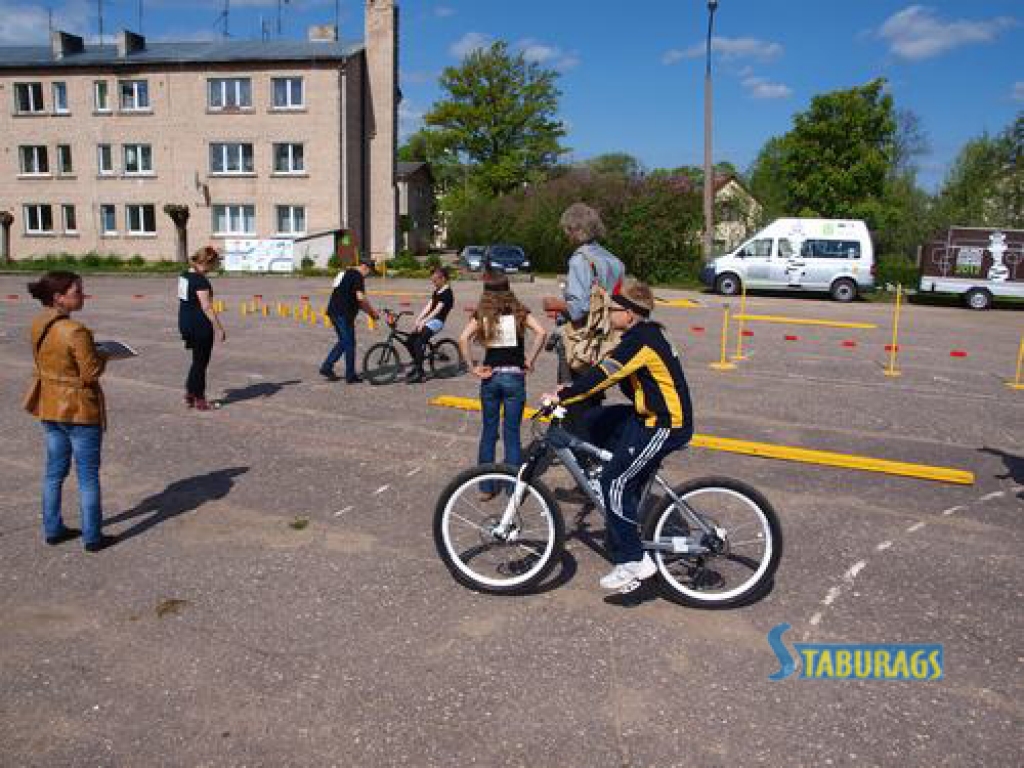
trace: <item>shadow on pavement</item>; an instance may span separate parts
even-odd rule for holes
[[[1024,457],[1019,456],[997,449],[987,447],[983,447],[978,451],[990,454],[999,458],[1003,461],[1007,470],[1005,474],[995,475],[996,479],[1008,479],[1013,481],[1018,485],[1024,485]],[[1017,497],[1024,499],[1024,490]]]
[[[286,386],[302,383],[302,380],[290,380],[279,382],[264,382],[248,385],[244,387],[226,390],[223,398],[219,401],[222,406],[257,398],[267,398],[274,395]]]
[[[133,508],[105,520],[103,525],[108,526],[145,516],[115,537],[119,542],[132,538],[169,519],[197,509],[205,503],[223,498],[230,492],[235,483],[233,478],[250,470],[248,466],[223,469],[173,482],[162,491],[143,500]]]

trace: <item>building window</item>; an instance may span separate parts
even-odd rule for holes
[[[303,82],[301,77],[294,77],[290,78],[272,78],[272,103],[274,109],[296,109],[304,107],[303,88]]]
[[[305,171],[304,162],[304,145],[300,143],[278,143],[274,145],[274,173],[302,173]]]
[[[24,206],[25,226],[25,230],[27,234],[52,234],[53,230],[52,209],[50,205],[44,204],[29,204]]]
[[[277,217],[277,230],[279,234],[286,235],[300,235],[305,234],[306,229],[305,222],[305,207],[297,205],[279,205],[276,207]]]
[[[78,232],[77,223],[76,210],[74,205],[64,204],[62,206],[63,228],[65,233],[70,234],[74,234]]]
[[[148,111],[150,107],[148,91],[148,81],[144,80],[124,80],[119,82],[120,98],[120,109],[123,111]]]
[[[98,173],[101,175],[112,175],[114,172],[113,163],[112,148],[110,144],[98,144],[97,151]]]
[[[94,103],[96,112],[107,112],[111,111],[109,99],[109,87],[107,81],[94,81]]]
[[[72,149],[70,145],[57,145],[57,152],[58,173],[67,175],[73,173]]]
[[[156,234],[155,212],[155,206],[151,204],[133,205],[126,205],[126,224],[128,233],[134,235],[152,235]]]
[[[211,143],[210,148],[210,172],[216,174],[228,174],[253,173],[254,169],[253,160],[253,145],[249,143]]]
[[[250,235],[255,234],[255,205],[212,205],[213,227],[213,234],[218,235]]]
[[[116,213],[116,207],[112,204],[102,204],[100,207],[100,223],[101,233],[105,235],[110,235],[117,234]]]
[[[123,146],[124,164],[124,174],[129,175],[153,174],[151,145],[142,144],[128,144]]]
[[[58,113],[65,114],[69,112],[67,98],[67,90],[66,83],[62,82],[53,82],[52,87],[53,109],[54,113]]]
[[[247,78],[217,78],[208,80],[208,109],[213,110],[228,110],[247,109],[252,107],[251,88],[251,80]]]
[[[43,94],[43,88],[41,83],[36,82],[32,83],[19,83],[15,84],[16,111],[23,114],[40,113],[44,111]]]
[[[47,146],[21,146],[19,149],[21,168],[22,175],[44,175],[49,173]]]

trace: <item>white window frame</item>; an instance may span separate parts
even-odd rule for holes
[[[55,172],[59,175],[70,175],[74,174],[72,145],[68,144],[58,144],[56,148],[56,165]]]
[[[304,143],[300,142],[278,142],[273,144],[273,172],[278,175],[304,175],[306,172],[304,158]],[[286,168],[278,168],[279,150],[286,147]],[[296,167],[296,155],[297,153],[300,167]],[[296,153],[296,147],[300,150]]]
[[[290,77],[275,77],[271,79],[271,104],[272,110],[279,110],[281,111],[305,109],[305,90],[303,77],[299,76],[292,76]],[[286,83],[285,88],[285,98],[284,103],[279,104],[277,97],[277,85],[280,81]],[[295,100],[294,83],[298,82],[299,97],[298,101]]]
[[[148,79],[126,79],[118,81],[118,96],[119,112],[151,112],[151,105],[148,89]],[[126,107],[126,86],[130,86],[130,103]]]
[[[34,81],[14,83],[15,112],[22,115],[31,114],[39,114],[45,112],[45,107],[42,82]],[[28,109],[21,109],[20,89],[28,88],[29,98]],[[35,93],[38,93],[38,103],[36,103]]]
[[[103,176],[113,176],[115,173],[114,169],[112,145],[110,144],[102,143],[97,145],[97,163],[98,175]],[[105,168],[103,164],[104,154],[105,149],[109,160],[109,166]]]
[[[99,209],[99,227],[101,235],[109,236],[118,234],[116,216],[116,205],[107,203],[108,204],[100,204]],[[113,228],[107,228],[106,215],[109,211],[113,224]]]
[[[110,100],[109,83],[107,80],[96,80],[94,83],[93,95],[94,93],[94,108],[97,113],[108,113],[112,112]]]
[[[66,234],[78,234],[77,219],[77,213],[75,205],[71,204],[61,204],[61,211],[63,231]],[[73,226],[69,226],[69,219],[68,212],[71,211],[71,217]]]
[[[67,83],[62,81],[55,81],[51,83],[52,110],[54,114],[69,114]]]
[[[46,145],[20,145],[19,150],[19,168],[21,176],[50,176],[51,172],[49,164],[48,149]]]
[[[30,235],[47,235],[54,234],[53,223],[53,213],[51,204],[29,203],[23,205],[25,234]],[[42,228],[43,220],[42,212],[47,210],[50,228],[46,229]],[[33,211],[37,220],[35,228],[32,227],[32,215]]]
[[[125,176],[140,176],[153,175],[152,148],[150,144],[126,144],[122,146],[123,172]],[[137,168],[133,170],[130,165],[130,155],[134,150]]]
[[[215,236],[251,236],[256,234],[256,226],[255,222],[256,212],[254,204],[215,204],[211,206],[212,224],[212,231]],[[227,229],[218,229],[219,219],[223,218],[227,223]],[[247,228],[247,222],[251,224],[251,228]]]
[[[254,175],[255,171],[254,158],[254,145],[249,142],[210,142],[210,174],[221,176]],[[221,169],[217,169],[215,163],[215,158],[219,158]],[[236,167],[229,167],[233,160]],[[245,165],[248,158],[248,169]]]
[[[234,78],[208,78],[207,105],[209,111],[226,111],[230,112],[248,110],[252,110],[252,82],[250,77],[238,77]],[[215,92],[219,98],[220,104],[215,104]],[[247,98],[243,104],[243,96]]]
[[[277,234],[283,236],[301,236],[306,234],[306,206],[295,204],[282,204],[275,206],[275,225],[277,228]],[[281,228],[282,218],[282,212],[287,212],[288,229]],[[296,226],[296,211],[301,211],[302,228]]]
[[[156,237],[156,218],[155,205],[151,204],[135,204],[125,204],[125,224],[127,234],[134,236]],[[147,208],[152,226],[151,230],[146,228]],[[136,228],[135,224],[141,225]],[[137,221],[132,221],[137,218]]]

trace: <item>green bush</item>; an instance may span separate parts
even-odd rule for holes
[[[883,255],[878,258],[875,284],[881,290],[885,290],[887,286],[900,284],[905,288],[917,289],[919,282],[919,270],[915,262],[900,256]]]
[[[86,267],[95,268],[101,266],[103,262],[103,258],[97,253],[92,250],[81,257],[80,264]]]
[[[425,261],[424,266],[431,272],[438,269],[443,265],[439,254],[434,253],[429,255]]]
[[[133,268],[140,268],[145,266],[146,262],[144,258],[140,255],[136,254],[131,257],[128,261],[128,265]]]

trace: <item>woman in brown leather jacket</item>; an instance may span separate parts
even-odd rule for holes
[[[76,537],[80,531],[64,525],[61,513],[62,485],[69,472],[71,459],[75,459],[79,489],[82,535],[86,551],[96,552],[113,542],[113,538],[103,534],[99,474],[103,430],[106,422],[104,397],[99,382],[107,360],[97,352],[92,333],[69,315],[85,306],[81,276],[71,272],[55,271],[28,285],[29,292],[46,307],[32,322],[31,337],[36,368],[34,381],[25,401],[25,408],[40,420],[46,437],[46,465],[42,496],[44,536],[48,544],[55,545]]]

